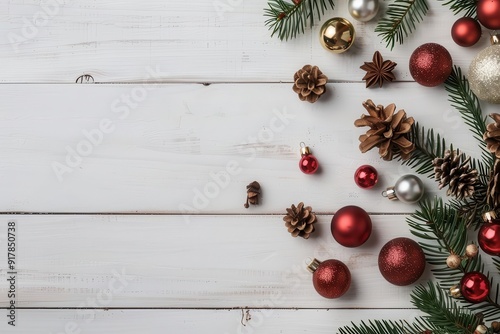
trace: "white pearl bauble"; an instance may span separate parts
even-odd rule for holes
[[[379,9],[379,0],[348,0],[348,10],[350,14],[354,19],[358,21],[365,22],[369,21],[374,18],[377,14]]]

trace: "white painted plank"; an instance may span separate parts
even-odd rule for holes
[[[244,317],[242,322],[242,310],[18,310],[18,320],[16,328],[9,328],[4,321],[0,322],[0,330],[6,334],[14,333],[18,334],[37,333],[72,333],[99,334],[103,333],[132,334],[141,333],[145,334],[162,332],[187,334],[210,333],[230,334],[257,333],[263,334],[278,333],[296,334],[301,333],[328,334],[336,333],[337,328],[349,325],[351,321],[359,324],[361,320],[376,319],[406,320],[410,322],[420,314],[414,310],[282,310],[250,309],[244,311]],[[246,311],[249,312],[250,319],[245,321]]]
[[[92,74],[97,82],[161,81],[166,82],[291,81],[296,70],[307,63],[319,65],[332,81],[361,80],[364,72],[358,67],[370,59],[377,48],[386,56],[399,64],[395,72],[399,80],[411,80],[408,70],[408,60],[411,53],[417,46],[429,42],[438,42],[448,48],[457,64],[467,69],[473,56],[489,44],[486,30],[481,41],[473,48],[460,48],[450,38],[450,30],[455,18],[449,9],[436,1],[428,1],[430,8],[429,13],[415,33],[407,39],[404,46],[398,46],[391,52],[374,32],[377,20],[367,23],[353,22],[357,30],[357,40],[350,52],[340,55],[330,54],[320,46],[318,36],[321,24],[328,18],[338,16],[349,18],[346,1],[336,1],[336,10],[330,10],[313,28],[295,40],[283,42],[271,37],[264,23],[263,8],[267,6],[267,1],[220,0],[212,1],[157,0],[125,1],[100,0],[90,3],[85,0],[64,1],[60,0],[45,1],[33,0],[19,1],[9,0],[0,2],[0,58],[1,82],[59,82],[72,83],[79,76],[85,73]],[[148,67],[161,69],[162,73],[154,78],[148,77]],[[383,1],[380,15],[388,4]],[[55,6],[44,6],[45,2]]]
[[[478,156],[480,152],[459,115],[449,105],[444,88],[428,89],[413,83],[397,83],[389,90],[367,91],[362,84],[329,84],[330,93],[314,105],[299,101],[289,84],[229,85],[206,86],[190,84],[136,86],[126,85],[2,85],[0,89],[0,185],[5,191],[0,192],[0,212],[111,212],[280,213],[292,203],[304,201],[318,212],[333,212],[343,206],[353,204],[361,206],[370,212],[412,212],[415,207],[383,199],[379,193],[411,170],[395,162],[382,162],[376,151],[362,155],[358,149],[358,136],[367,130],[354,128],[353,122],[365,111],[361,104],[368,97],[381,104],[395,103],[423,125],[434,128],[467,153]],[[379,169],[380,181],[377,187],[368,191],[357,188],[352,178],[356,167],[369,163]],[[302,141],[310,145],[322,167],[318,175],[305,175],[298,170],[299,145]],[[245,186],[256,179],[263,187],[262,205],[247,210],[242,207],[246,196]],[[213,175],[227,171],[228,163],[233,175],[225,174],[229,181],[217,186],[213,181]],[[111,130],[100,137],[95,132],[106,119],[112,121]],[[433,180],[425,180],[429,195],[435,195],[437,188]],[[135,94],[139,99],[131,98],[130,107],[122,100]],[[485,112],[498,110],[498,105],[485,107]],[[93,133],[94,146],[83,133]],[[141,98],[142,88],[146,94]]]
[[[43,215],[7,216],[0,216],[0,246],[6,247],[7,222],[14,220],[17,225],[17,307],[141,308],[148,307],[215,308],[248,307],[253,308],[412,308],[409,296],[413,286],[397,287],[385,281],[379,272],[377,262],[379,249],[393,237],[411,236],[403,215],[372,216],[373,231],[369,241],[357,248],[346,248],[335,242],[330,232],[330,216],[319,216],[315,235],[308,240],[290,237],[280,216],[192,216],[187,223],[182,216]],[[323,260],[335,258],[345,262],[352,274],[351,288],[343,297],[335,300],[325,299],[317,294],[312,285],[312,276],[306,269],[306,259],[314,257]],[[7,283],[3,277],[0,281],[0,307],[7,307]],[[7,252],[2,250],[0,257],[2,276],[6,276]],[[420,282],[430,279],[430,272],[426,271]]]

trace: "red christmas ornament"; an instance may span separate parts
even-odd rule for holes
[[[464,275],[461,280],[460,284],[460,288],[462,296],[468,301],[472,303],[477,303],[487,300],[490,290],[490,284],[488,278],[483,274],[479,272],[469,272]]]
[[[477,21],[469,17],[462,17],[456,21],[452,27],[451,32],[452,38],[457,45],[464,47],[470,47],[478,42],[481,36],[481,27]]]
[[[340,244],[346,247],[358,247],[367,241],[371,234],[372,228],[372,223],[370,218],[366,211],[359,207],[355,206],[345,206],[337,211],[333,217],[331,223],[331,232],[335,240]]]
[[[306,147],[304,143],[301,143],[301,158],[299,163],[299,167],[303,173],[307,174],[311,174],[315,173],[318,169],[319,165],[318,161],[315,156],[311,154],[309,147],[307,145]]]
[[[408,238],[400,237],[391,240],[384,245],[379,253],[378,262],[379,269],[383,277],[389,282],[395,285],[401,286],[405,286],[413,283],[419,279],[423,273],[425,268],[425,256],[421,248],[418,243]]]
[[[416,82],[424,86],[433,87],[442,84],[448,77],[451,73],[452,69],[452,58],[448,51],[441,45],[434,43],[428,43],[420,46],[413,52],[410,58],[409,67],[411,75]]]
[[[375,186],[378,180],[378,174],[377,170],[373,167],[369,165],[361,165],[356,171],[354,175],[354,178],[355,182],[360,188],[369,189]]]
[[[477,3],[477,16],[480,23],[485,27],[492,30],[500,29],[500,0],[479,0]]]
[[[478,233],[478,242],[481,249],[486,253],[493,256],[500,256],[500,220],[495,219],[490,222],[484,223],[481,227]]]
[[[313,285],[317,292],[323,297],[332,299],[341,297],[343,295],[348,291],[351,283],[351,275],[347,266],[342,262],[338,260],[332,259],[321,262],[315,258],[308,267],[308,270],[313,273],[312,282],[313,280]]]

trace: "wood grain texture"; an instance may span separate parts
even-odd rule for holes
[[[320,46],[318,38],[320,26],[326,19],[334,16],[349,17],[346,1],[337,1],[335,10],[328,11],[323,19],[297,39],[285,43],[271,36],[264,24],[263,10],[267,1],[220,0],[206,1],[160,0],[126,1],[49,0],[42,2],[35,0],[21,1],[8,0],[0,2],[0,35],[2,39],[0,51],[0,83],[73,83],[81,74],[91,74],[97,82],[136,82],[140,81],[183,82],[290,82],[295,71],[307,63],[318,65],[334,81],[360,81],[364,72],[358,68],[365,61],[370,61],[375,50],[382,50],[382,54],[399,64],[395,72],[399,80],[412,80],[408,71],[408,59],[413,50],[422,43],[437,42],[448,48],[456,64],[468,69],[471,58],[480,50],[488,45],[487,33],[476,46],[467,49],[456,46],[450,36],[450,29],[455,19],[450,10],[437,1],[428,1],[430,8],[429,14],[419,26],[416,33],[407,38],[404,46],[397,45],[393,52],[389,51],[374,32],[376,20],[365,24],[352,20],[357,30],[357,38],[354,46],[348,53],[340,55],[331,54]],[[153,78],[147,74],[146,67],[160,68],[163,73]],[[388,4],[383,1],[380,16]]]
[[[362,155],[358,148],[358,138],[367,128],[355,128],[353,122],[365,111],[361,104],[367,97],[383,105],[393,102],[426,127],[432,127],[466,153],[476,155],[480,152],[459,115],[449,105],[443,88],[428,89],[413,83],[394,83],[389,90],[367,91],[362,84],[328,84],[329,93],[314,105],[299,101],[288,84],[185,85],[1,85],[0,90],[2,105],[0,116],[0,156],[1,186],[9,191],[0,193],[0,212],[50,212],[235,213],[280,213],[292,203],[305,202],[319,212],[331,213],[343,206],[354,204],[364,207],[368,212],[412,213],[414,206],[390,201],[380,196],[381,191],[394,184],[399,177],[412,171],[396,161],[388,163],[381,160],[376,151]],[[355,168],[368,163],[379,169],[380,181],[377,187],[369,191],[358,189],[352,179]],[[310,145],[321,165],[321,171],[316,175],[305,175],[298,170],[299,145],[302,141]],[[245,186],[255,180],[259,181],[263,188],[262,205],[248,210],[243,207],[246,195]],[[424,180],[430,197],[439,193],[433,180]],[[484,111],[495,110],[488,106]]]
[[[135,334],[139,333],[148,334],[164,332],[170,332],[175,329],[177,333],[189,334],[208,333],[233,334],[268,333],[282,333],[297,334],[301,333],[328,334],[334,333],[336,328],[348,325],[359,318],[405,320],[410,321],[420,314],[413,310],[305,310],[251,309],[245,310],[242,321],[242,310],[187,310],[20,310],[19,315],[22,320],[17,328],[13,329],[0,322],[0,329],[4,334],[53,333],[75,333],[96,334]],[[246,310],[251,319],[246,320]]]
[[[413,286],[397,287],[385,281],[379,272],[377,262],[379,249],[393,237],[411,236],[403,215],[372,216],[373,230],[370,239],[363,245],[354,249],[341,246],[334,240],[330,232],[330,216],[319,216],[316,233],[310,239],[294,238],[289,235],[280,216],[269,215],[235,216],[192,216],[187,223],[182,216],[100,216],[64,215],[16,215],[0,217],[0,228],[6,231],[8,221],[17,221],[18,258],[17,271],[18,307],[139,308],[163,307],[200,308],[264,307],[275,308],[412,308],[409,296]],[[324,299],[314,291],[311,274],[306,270],[307,259],[316,257],[320,260],[335,258],[345,262],[352,274],[352,285],[346,295],[336,300]],[[6,307],[7,284],[4,279],[0,285],[0,307]],[[6,263],[6,252],[1,252],[0,263]],[[6,237],[2,232],[0,244],[5,245]],[[422,277],[422,281],[431,278],[428,272]]]

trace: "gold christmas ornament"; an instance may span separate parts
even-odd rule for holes
[[[323,25],[320,30],[320,43],[325,49],[330,51],[334,53],[342,53],[346,51],[351,47],[354,42],[355,38],[355,31],[354,27],[351,22],[343,18],[338,17],[334,17],[334,18],[327,20]]]
[[[483,334],[487,333],[488,329],[486,326],[482,325],[478,325],[475,330],[474,333],[477,334],[475,333],[479,334]]]
[[[451,287],[449,291],[450,291],[450,296],[454,298],[459,298],[463,295],[461,295],[460,287],[457,285],[455,285]]]
[[[465,256],[468,258],[472,258],[476,256],[477,256],[478,252],[478,246],[475,245],[475,244],[471,244],[466,247]]]
[[[471,90],[475,93],[480,100],[484,100],[491,103],[500,104],[500,35],[494,35],[490,37],[492,45],[481,51],[473,60],[469,68],[468,80],[469,80]]]
[[[448,267],[452,269],[455,269],[459,267],[461,263],[461,257],[455,254],[451,254],[447,259],[446,262]]]

